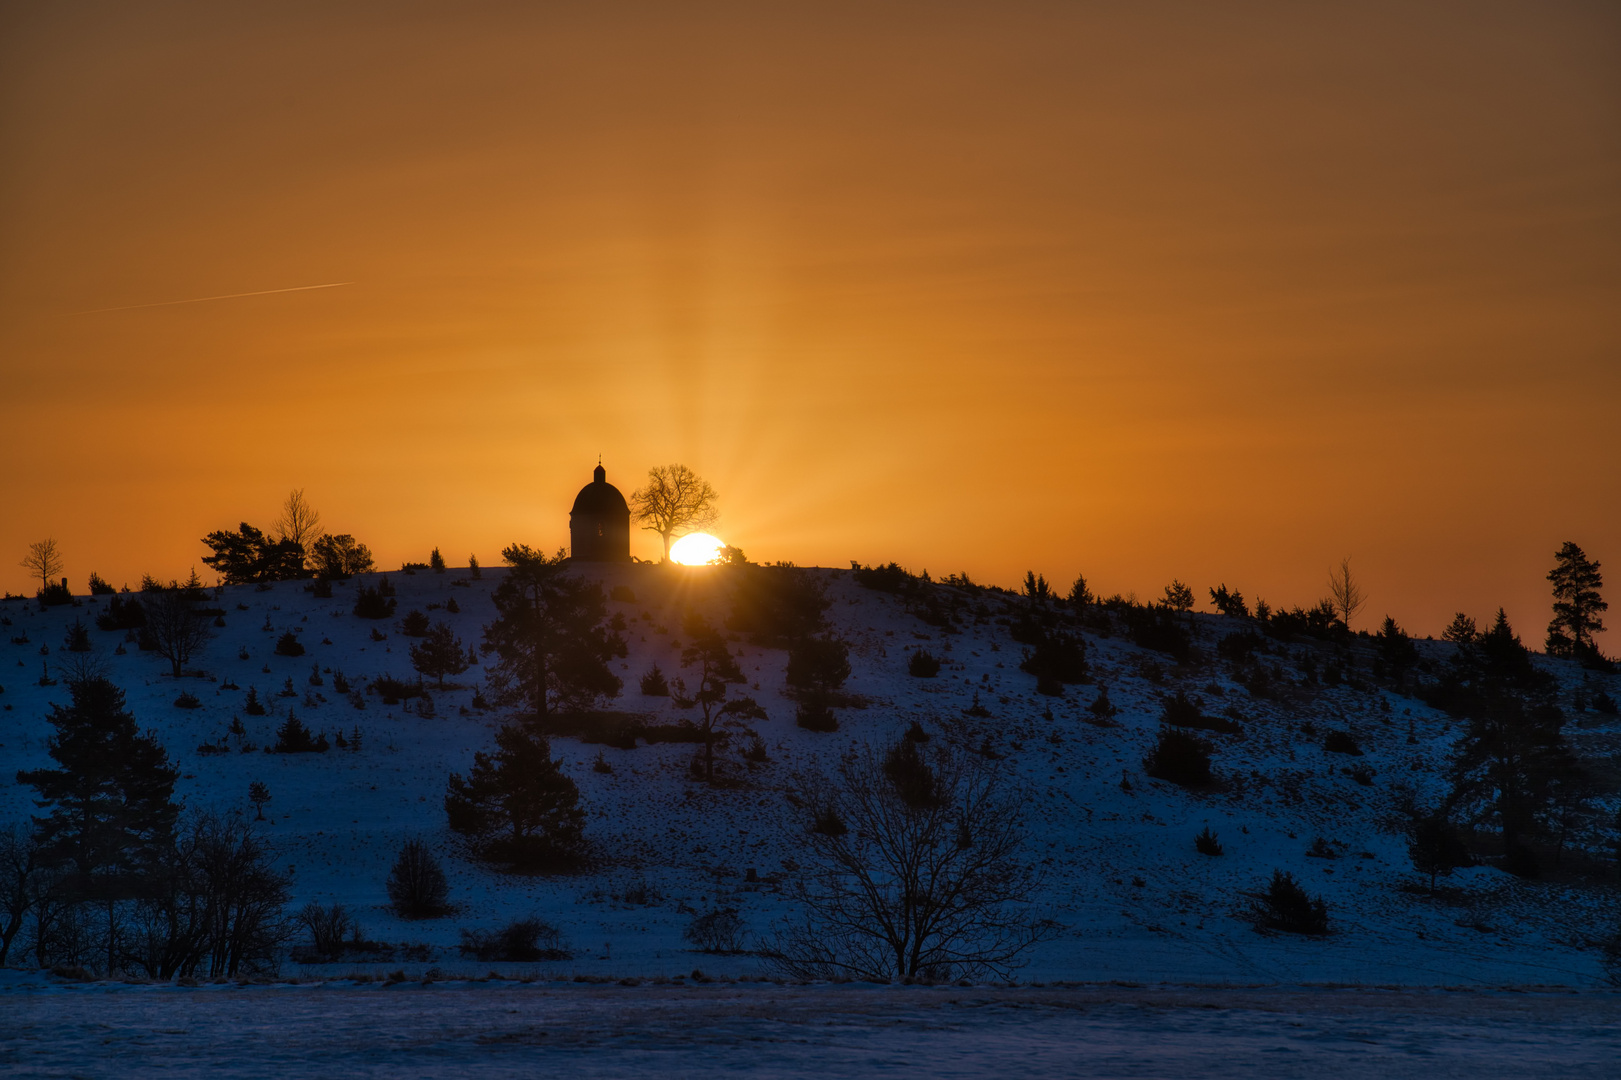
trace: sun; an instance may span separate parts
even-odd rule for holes
[[[721,552],[725,545],[723,541],[716,537],[706,533],[693,533],[682,537],[671,546],[670,553],[671,561],[680,565],[695,566],[712,564],[718,561]]]

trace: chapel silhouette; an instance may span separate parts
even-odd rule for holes
[[[600,463],[595,469],[593,481],[581,489],[574,502],[570,515],[571,555],[574,560],[593,562],[629,562],[630,514],[626,499],[617,488],[606,482],[604,469]]]

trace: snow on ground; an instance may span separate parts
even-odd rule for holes
[[[1062,700],[1038,696],[1001,618],[1015,597],[976,590],[984,614],[949,636],[909,615],[896,598],[858,587],[849,572],[824,570],[834,628],[852,644],[851,691],[870,700],[869,708],[840,710],[841,731],[826,736],[800,730],[782,690],[786,653],[735,642],[750,689],[771,714],[761,727],[772,762],[736,768],[743,786],[712,789],[687,776],[693,746],[663,744],[622,751],[559,737],[553,747],[579,785],[603,868],[580,878],[507,878],[464,859],[443,821],[444,780],[489,745],[500,715],[470,708],[484,671],[475,667],[433,697],[432,717],[367,696],[359,710],[331,685],[338,671],[357,687],[377,675],[413,676],[398,618],[415,609],[452,624],[468,646],[494,616],[490,593],[503,571],[487,569],[478,581],[458,570],[388,575],[400,601],[395,619],[374,623],[351,615],[356,588],[380,575],[336,585],[332,599],[315,599],[302,582],[222,590],[225,623],[195,665],[208,675],[175,681],[152,653],[110,654],[125,635],[92,628],[100,597],[41,613],[31,600],[0,604],[0,820],[19,820],[34,809],[14,771],[46,763],[47,703],[67,700],[64,685],[38,686],[43,666],[59,663],[68,626],[82,618],[142,725],[155,729],[184,774],[177,790],[189,805],[246,809],[250,780],[271,788],[264,827],[294,879],[295,904],[345,902],[374,940],[428,946],[412,970],[472,971],[455,950],[461,927],[493,927],[532,913],[561,928],[575,955],[548,975],[756,974],[759,960],[690,953],[680,935],[697,911],[736,906],[756,935],[787,914],[798,838],[781,791],[794,768],[825,765],[856,744],[892,741],[915,718],[937,737],[977,749],[989,742],[1011,782],[1028,793],[1030,851],[1048,877],[1041,904],[1066,930],[1032,956],[1020,977],[1035,980],[1596,986],[1602,980],[1594,940],[1615,925],[1613,894],[1521,880],[1482,867],[1458,873],[1440,900],[1417,894],[1394,807],[1404,788],[1434,799],[1458,724],[1415,700],[1372,689],[1297,687],[1288,703],[1254,700],[1213,664],[1183,676],[1169,660],[1119,639],[1086,634],[1093,670],[1121,711],[1110,729],[1083,722],[1096,687],[1070,687]],[[612,706],[670,722],[681,716],[666,699],[641,697],[636,680],[653,662],[678,675],[681,610],[692,604],[723,620],[717,570],[677,571],[634,564],[583,570],[636,595],[609,608],[627,619],[630,656],[615,665],[626,690]],[[1209,713],[1234,704],[1244,716],[1244,737],[1212,735],[1225,791],[1197,795],[1143,776],[1141,761],[1157,733],[1161,695],[1180,686],[1204,698]],[[402,838],[426,837],[445,860],[459,912],[441,921],[403,922],[387,912],[384,879]],[[1287,869],[1328,900],[1336,933],[1323,941],[1257,934],[1243,915],[1247,896],[1277,868]],[[361,750],[298,755],[245,752],[226,727],[240,716],[249,746],[265,747],[290,707],[314,729],[362,733]],[[1621,746],[1616,720],[1587,713],[1569,730],[1587,755],[1612,756]],[[947,661],[938,679],[909,678],[905,661],[920,644]],[[1352,731],[1367,753],[1354,761],[1321,748],[1328,727]],[[1200,615],[1198,646],[1207,651],[1234,622]],[[1206,825],[1220,835],[1225,856],[1197,855],[1192,837]],[[309,650],[301,659],[273,655],[276,638],[291,629]],[[273,715],[250,717],[241,708],[252,685]],[[1316,837],[1333,842],[1335,860],[1306,855]],[[172,705],[182,688],[203,699],[193,711]],[[1371,786],[1348,775],[1348,764],[1372,770]],[[990,718],[964,716],[976,693]],[[197,748],[224,740],[230,753],[203,755]],[[1583,677],[1567,665],[1555,665],[1570,686]],[[592,770],[599,753],[613,772]]]
[[[283,1075],[389,1077],[569,1075],[583,1077],[922,1075],[934,1077],[1378,1077],[1384,1079],[1459,1077],[1614,1077],[1621,1054],[1621,995],[1613,993],[1087,987],[1071,988],[786,987],[764,984],[618,987],[506,982],[252,987],[66,987],[13,983],[0,992],[0,1068],[11,1075],[41,1077],[207,1075],[225,1080]]]

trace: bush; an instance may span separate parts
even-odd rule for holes
[[[916,581],[906,570],[893,561],[886,565],[863,566],[858,562],[852,561],[852,572],[857,583],[864,587],[872,590],[894,594],[902,594],[910,590]]]
[[[183,692],[172,702],[176,708],[195,709],[201,707],[201,702],[199,698],[189,692]]]
[[[683,933],[683,939],[694,946],[697,951],[718,954],[735,954],[745,952],[746,928],[736,909],[725,908],[708,912],[694,918]]]
[[[259,699],[255,687],[249,686],[244,704],[243,711],[249,715],[257,716],[266,715],[266,709]]]
[[[1207,826],[1195,838],[1195,848],[1201,854],[1214,857],[1224,855],[1224,850],[1217,835]]]
[[[342,904],[334,904],[327,908],[312,902],[298,912],[295,920],[309,932],[311,941],[311,951],[319,958],[336,958],[342,956],[352,942],[360,943],[364,940],[363,930]]]
[[[829,691],[840,689],[851,674],[848,644],[833,638],[807,638],[795,642],[790,648],[784,681],[790,686],[798,690]]]
[[[656,663],[640,678],[640,691],[645,696],[651,696],[668,697],[670,692],[668,681],[665,675]]]
[[[376,678],[370,683],[368,689],[380,696],[385,705],[394,705],[401,701],[419,697],[424,698],[428,697],[426,689],[420,682],[411,682],[384,675]]]
[[[91,595],[110,595],[115,594],[114,588],[97,573],[92,571],[89,576],[88,588]]]
[[[275,655],[295,657],[304,655],[306,651],[294,632],[288,631],[279,637],[274,650]]]
[[[498,961],[513,962],[559,961],[570,959],[572,954],[564,948],[560,933],[557,929],[532,916],[525,919],[515,921],[496,931],[462,930],[459,950],[484,962]]]
[[[54,582],[44,585],[36,594],[36,598],[41,606],[59,606],[73,603],[73,596],[65,578],[58,583]]]
[[[1290,933],[1314,936],[1326,935],[1329,931],[1328,909],[1325,901],[1320,897],[1311,898],[1290,873],[1279,870],[1274,872],[1268,887],[1264,892],[1253,894],[1255,901],[1253,914],[1258,923],[1264,927]]]
[[[353,610],[355,616],[368,619],[379,620],[391,617],[398,602],[379,589],[367,586],[360,589]]]
[[[439,549],[435,547],[430,554],[429,567],[436,573],[444,573],[446,568],[446,563]]]
[[[295,715],[290,713],[287,719],[277,730],[277,741],[273,749],[274,753],[315,753],[328,751],[330,746],[324,733],[313,736],[307,726]]]
[[[814,695],[800,702],[796,711],[796,724],[801,728],[815,732],[827,733],[837,731],[839,724],[824,695]]]
[[[932,678],[937,676],[942,666],[941,661],[923,649],[919,649],[910,656],[908,663],[908,672],[911,676],[921,678]]]
[[[108,601],[106,610],[96,617],[96,626],[104,631],[138,629],[145,627],[147,621],[145,610],[137,598],[116,595]]]
[[[414,637],[425,637],[430,629],[430,621],[426,614],[418,610],[412,610],[404,616],[401,625],[401,632],[407,636]]]
[[[1347,732],[1334,730],[1327,733],[1324,743],[1324,751],[1362,757],[1363,752],[1354,737]]]
[[[903,738],[886,752],[881,768],[901,800],[914,809],[926,809],[941,805],[945,794],[936,772],[925,760],[917,742]]]
[[[420,839],[410,839],[404,843],[386,881],[387,892],[393,909],[399,916],[409,919],[431,918],[444,915],[451,910],[448,904],[449,886],[441,867],[426,845]]]
[[[1212,781],[1210,747],[1208,743],[1178,728],[1165,727],[1160,730],[1157,745],[1143,763],[1145,770],[1149,776],[1168,781],[1184,787],[1200,787],[1209,785]]]
[[[1026,650],[1020,669],[1037,677],[1039,690],[1045,683],[1045,692],[1053,696],[1061,696],[1061,684],[1085,683],[1090,679],[1083,638],[1061,632],[1049,632],[1042,635],[1031,650]]]
[[[1173,727],[1213,731],[1226,734],[1239,734],[1242,730],[1239,724],[1229,718],[1208,716],[1202,713],[1201,704],[1197,699],[1189,699],[1181,689],[1176,694],[1163,702],[1162,722]]]
[[[91,651],[92,647],[87,629],[80,620],[76,619],[74,623],[69,629],[64,640],[64,647],[71,652],[86,653]]]

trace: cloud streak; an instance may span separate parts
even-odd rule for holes
[[[124,311],[205,302],[219,300],[334,288],[354,284],[354,282],[341,282],[320,284],[202,297],[96,309],[91,309],[70,313],[75,315]]]

